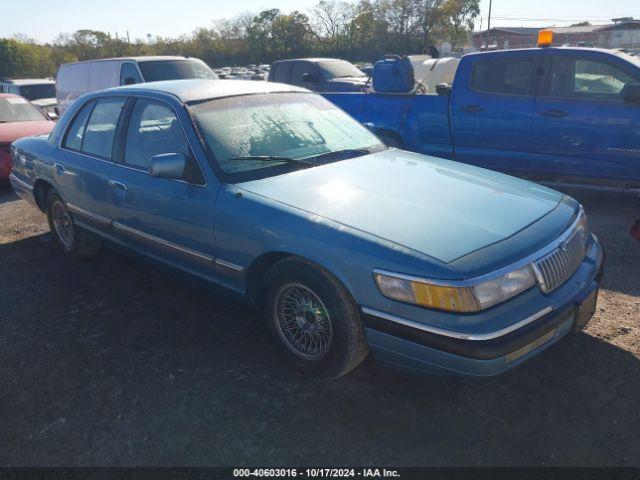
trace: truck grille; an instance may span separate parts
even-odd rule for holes
[[[575,272],[584,259],[586,254],[586,250],[585,239],[581,231],[576,230],[571,237],[563,242],[554,250],[546,256],[534,263],[534,270],[541,288],[544,293],[552,292],[570,278]]]

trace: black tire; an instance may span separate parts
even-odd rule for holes
[[[292,257],[280,261],[270,268],[264,278],[265,292],[263,304],[264,314],[269,329],[279,350],[288,362],[305,375],[332,378],[343,376],[356,367],[364,360],[368,352],[364,331],[357,306],[345,288],[332,274],[315,264],[306,260]],[[280,307],[286,304],[287,292],[296,288],[308,289],[320,303],[327,315],[317,315],[318,310],[312,310],[317,314],[308,324],[318,325],[322,322],[330,325],[330,341],[318,358],[310,358],[292,344],[283,326],[283,316],[277,312],[292,311],[290,307]],[[296,323],[289,321],[296,329]],[[306,317],[306,312],[298,316]]]
[[[81,259],[87,259],[96,256],[100,249],[100,244],[96,241],[88,236],[82,229],[77,227],[74,222],[73,217],[69,211],[66,204],[55,190],[51,190],[47,193],[46,200],[46,213],[52,236],[63,252],[71,256]],[[60,217],[64,220],[64,225],[61,225]]]

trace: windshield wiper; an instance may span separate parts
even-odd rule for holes
[[[275,161],[287,163],[296,164],[315,165],[314,163],[307,160],[301,159],[297,159],[289,157],[282,156],[260,155],[251,155],[247,156],[239,156],[233,157],[228,160],[233,161]]]
[[[349,158],[353,158],[359,156],[370,154],[371,153],[370,149],[362,148],[360,149],[346,149],[328,152],[311,157],[312,159],[317,160],[329,159],[335,157],[340,157],[344,156]]]

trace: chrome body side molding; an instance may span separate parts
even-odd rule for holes
[[[366,307],[362,307],[363,313],[377,317],[423,331],[443,336],[464,340],[479,341],[495,339],[508,334],[525,326],[539,319],[553,311],[552,307],[549,306],[520,321],[502,329],[492,332],[480,334],[463,333],[431,326],[407,319],[391,314]]]

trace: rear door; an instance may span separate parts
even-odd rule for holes
[[[545,67],[549,72],[541,95],[538,99],[535,111],[533,138],[534,151],[540,155],[538,160],[541,173],[552,173],[555,178],[575,180],[597,179],[638,183],[640,179],[640,104],[623,102],[624,89],[628,85],[640,85],[640,73],[613,55],[606,55],[599,52],[575,50],[551,49],[545,52]]]
[[[134,249],[199,275],[213,277],[214,244],[213,239],[214,204],[218,186],[208,186],[200,166],[176,112],[169,104],[153,99],[133,98],[127,108],[129,113],[120,133],[118,142],[121,146],[111,181],[111,195],[114,212],[114,229],[119,238]],[[152,156],[169,153],[181,153],[191,159],[183,180],[155,178],[149,175],[149,161]]]
[[[76,218],[86,225],[106,231],[110,224],[112,216],[109,182],[113,171],[114,137],[126,101],[126,97],[116,96],[90,100],[79,109],[62,139],[60,162],[54,164],[54,178],[60,189],[61,194]]]
[[[536,73],[540,60],[539,50],[526,50],[483,54],[472,57],[462,64],[466,68],[458,70],[451,98],[451,117],[453,138],[456,151],[456,159],[489,168],[517,173],[526,171],[530,168],[529,157],[537,81]]]

